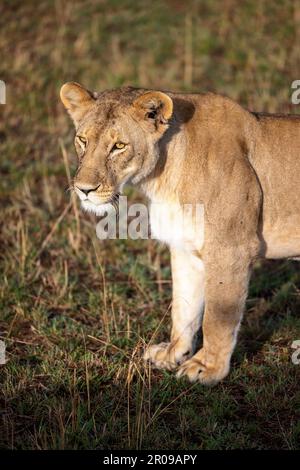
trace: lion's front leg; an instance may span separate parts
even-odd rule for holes
[[[202,261],[192,253],[184,251],[172,249],[171,254],[173,289],[172,314],[172,329],[170,342],[151,345],[148,347],[144,355],[144,359],[150,362],[154,367],[171,370],[177,367],[193,355],[194,349],[195,336],[200,328],[203,308],[204,304],[204,273]]]
[[[242,316],[248,288],[250,269],[250,260],[243,250],[237,247],[229,253],[223,252],[222,260],[211,259],[209,266],[205,265],[206,276],[205,289],[205,295],[206,301],[203,322],[203,348],[180,367],[177,376],[186,376],[191,382],[198,381],[207,385],[213,385],[225,377],[229,372],[231,356],[236,342],[236,337]]]

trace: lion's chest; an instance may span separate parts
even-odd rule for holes
[[[201,250],[204,242],[204,209],[202,204],[193,205],[187,204],[182,206],[177,203],[164,203],[152,202],[150,208],[151,237],[159,240],[167,244],[171,247],[183,249],[196,250]]]

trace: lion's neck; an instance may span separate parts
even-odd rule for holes
[[[152,202],[170,203],[179,202],[180,198],[180,189],[182,181],[182,173],[183,161],[185,152],[186,142],[184,131],[181,131],[169,138],[169,136],[162,140],[159,149],[159,159],[153,172],[139,184],[139,187],[150,200]]]
[[[151,176],[141,183],[140,187],[150,200],[150,214],[151,236],[174,248],[195,251],[200,251],[203,243],[204,236],[203,219],[200,212],[200,219],[197,219],[197,212],[185,212],[184,201],[185,182],[186,180],[184,170],[187,146],[184,133],[178,133],[170,140],[168,145],[161,146],[166,151],[161,154],[155,170]],[[200,220],[200,224],[196,223]]]

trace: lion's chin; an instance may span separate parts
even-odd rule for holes
[[[116,210],[115,209],[112,203],[108,203],[100,204],[96,205],[90,201],[86,200],[85,201],[81,201],[81,205],[83,209],[84,210],[95,214],[98,216],[104,216],[104,215],[112,212]]]

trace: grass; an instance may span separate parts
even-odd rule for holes
[[[175,0],[146,2],[118,1],[25,1],[2,2],[0,38],[1,57],[0,78],[7,83],[7,105],[0,106],[1,204],[1,235],[0,336],[7,344],[7,364],[0,366],[0,447],[8,449],[225,449],[240,448],[263,449],[300,449],[300,367],[291,363],[291,343],[300,337],[299,264],[291,261],[258,263],[254,271],[244,320],[230,375],[224,382],[212,389],[175,380],[174,374],[146,369],[140,360],[144,345],[156,334],[157,340],[165,338],[169,330],[171,288],[168,251],[153,241],[99,241],[95,236],[95,218],[81,213],[67,191],[69,175],[75,170],[72,126],[59,101],[58,90],[65,80],[78,80],[94,90],[128,84],[188,91],[214,90],[229,95],[251,109],[268,111],[298,112],[290,102],[290,83],[299,77],[298,49],[300,30],[299,12],[292,1],[223,1],[179,2]],[[130,191],[131,199],[138,196]]]

